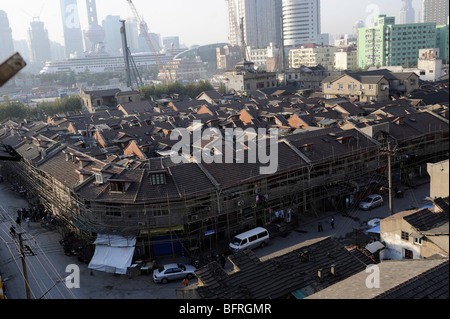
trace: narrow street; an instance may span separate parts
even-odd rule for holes
[[[36,222],[27,223],[23,220],[20,226],[16,225],[16,231],[22,233],[23,243],[31,248],[32,253],[26,252],[27,275],[30,288],[30,299],[172,299],[176,298],[176,289],[183,287],[181,282],[175,281],[164,285],[153,283],[151,274],[130,278],[125,275],[117,275],[96,271],[91,272],[87,264],[80,262],[76,256],[66,256],[60,243],[61,237],[57,229],[49,229]],[[388,197],[384,197],[385,205],[370,211],[364,211],[357,209],[349,210],[347,216],[331,213],[322,215],[323,232],[318,232],[317,226],[318,220],[304,221],[295,229],[282,236],[274,236],[266,247],[255,249],[255,253],[259,257],[269,255],[277,251],[308,240],[320,237],[333,236],[347,245],[352,245],[356,243],[363,244],[366,238],[361,236],[365,230],[373,228],[366,223],[375,218],[383,218],[389,216]],[[0,182],[0,272],[4,282],[8,299],[27,299],[23,277],[18,238],[10,235],[10,226],[16,224],[17,209],[28,206],[25,199],[16,192],[9,189],[9,184]],[[429,195],[429,184],[428,183],[406,191],[404,198],[394,198],[394,212],[416,207],[423,207],[430,203],[424,199]],[[63,279],[72,274],[74,265],[78,266],[80,278],[79,288],[69,288],[74,281],[67,282]],[[158,264],[173,262],[189,262],[186,257],[175,260],[168,257],[157,259]],[[331,216],[335,217],[335,225],[334,230],[330,224]],[[225,269],[230,270],[232,265],[227,261]],[[196,278],[189,283],[196,283]]]

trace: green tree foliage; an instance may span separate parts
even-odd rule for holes
[[[28,118],[35,117],[36,113],[35,110],[31,109],[21,102],[15,101],[5,101],[7,102],[0,103],[0,120],[2,121],[7,119],[18,120],[22,120],[26,118]]]
[[[66,96],[62,99],[58,99],[53,102],[42,102],[38,104],[38,108],[28,106],[21,102],[15,101],[7,101],[3,103],[0,103],[0,121],[8,119],[16,120],[31,119],[37,119],[37,115],[38,109],[41,119],[47,116],[52,116],[59,113],[74,112],[80,112],[82,108],[80,96],[74,95],[72,96]]]
[[[198,95],[204,91],[212,90],[214,89],[210,82],[202,80],[196,83],[191,83],[184,85],[177,81],[172,83],[159,85],[145,85],[142,87],[140,89],[141,96],[148,100],[152,96],[160,97],[164,95],[176,94],[185,95],[195,99]]]
[[[81,101],[80,97],[76,95],[66,96],[64,98],[55,100],[54,102],[45,102],[39,103],[39,110],[42,115],[47,116],[52,116],[56,114],[62,113],[73,112],[80,112],[82,108]]]

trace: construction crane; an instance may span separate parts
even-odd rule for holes
[[[134,79],[138,87],[142,87],[143,86],[143,82],[129,48],[127,42],[125,22],[125,20],[121,20],[119,21],[123,24],[120,30],[122,38],[122,42],[124,58],[126,75],[127,79],[127,86],[131,88],[132,86],[132,81],[131,76],[133,73]]]
[[[167,83],[171,83],[172,81],[171,76],[169,71],[165,69],[160,60],[155,50],[149,35],[147,31],[148,27],[146,23],[140,16],[132,0],[127,0],[128,3],[137,21],[138,21],[139,27],[148,45],[151,52],[153,53],[159,69],[164,76],[165,82]]]

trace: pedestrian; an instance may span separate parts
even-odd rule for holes
[[[16,224],[20,226],[21,225],[21,221],[20,217],[17,217],[16,222]]]
[[[333,230],[334,228],[334,226],[335,220],[333,216],[331,218],[331,226]]]
[[[188,286],[188,279],[186,278],[184,279],[183,279],[182,283],[184,287]]]
[[[318,232],[322,232],[323,230],[322,222],[319,221],[318,224]]]
[[[223,254],[221,254],[220,257],[220,261],[222,269],[226,268],[225,267],[226,260]]]
[[[10,228],[10,233],[13,238],[15,238],[16,234],[16,230],[13,224]]]

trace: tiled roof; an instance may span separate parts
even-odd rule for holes
[[[379,287],[368,288],[366,282],[370,274],[374,274],[373,269],[370,272],[362,271],[348,278],[326,288],[306,298],[308,299],[448,299],[449,277],[449,267],[448,258],[433,259],[398,260],[386,260],[377,264],[379,276]]]
[[[449,220],[449,215],[448,204],[447,209],[441,212],[433,212],[434,208],[426,208],[418,211],[413,214],[404,217],[404,220],[408,222],[412,226],[416,229],[421,232],[430,232],[434,229],[434,233],[442,233],[448,235],[449,231],[449,226],[448,228]]]
[[[215,261],[195,272],[201,284],[196,290],[201,299],[272,299],[281,298],[297,290],[307,295],[307,291],[314,292],[327,287],[365,269],[366,265],[354,256],[343,246],[333,238],[329,237],[306,242],[295,246],[287,251],[278,252],[277,256],[260,259],[249,249],[230,256],[229,259],[236,268],[233,272],[225,273]],[[336,271],[334,276],[330,271],[333,265]],[[318,276],[318,270],[322,270],[322,280]]]
[[[391,289],[390,289],[375,297],[375,299],[449,299],[449,261],[447,260],[428,270]]]

